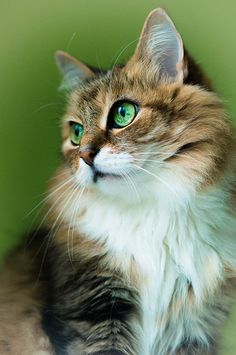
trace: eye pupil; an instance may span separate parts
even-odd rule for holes
[[[81,131],[80,126],[79,125],[75,125],[74,130],[76,136],[78,137]]]
[[[120,106],[118,110],[119,114],[123,116],[124,118],[126,115],[126,110],[124,106]]]

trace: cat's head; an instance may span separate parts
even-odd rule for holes
[[[181,38],[172,21],[162,9],[152,11],[146,21],[133,57],[123,66],[115,66],[106,73],[98,74],[85,65],[63,52],[56,53],[57,64],[64,75],[63,86],[69,90],[69,103],[62,123],[63,129],[63,152],[66,163],[79,185],[103,194],[132,199],[139,195],[149,196],[159,191],[176,194],[180,194],[187,187],[194,190],[203,188],[215,182],[220,176],[225,164],[231,142],[231,131],[221,103],[214,94],[196,85],[187,85],[188,67]]]

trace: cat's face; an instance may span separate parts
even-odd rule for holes
[[[165,190],[178,194],[188,184],[190,188],[203,187],[217,179],[225,161],[229,144],[229,130],[221,104],[215,95],[205,91],[196,86],[184,85],[183,79],[188,70],[184,66],[182,42],[169,18],[162,12],[156,15],[152,13],[145,25],[141,39],[134,55],[128,63],[122,68],[115,67],[106,74],[97,76],[82,64],[62,54],[59,55],[65,70],[65,63],[70,66],[66,70],[67,79],[80,79],[84,75],[83,81],[72,90],[67,111],[63,121],[63,154],[80,186],[114,196],[123,196],[129,199],[150,195],[155,191]],[[168,36],[163,37],[167,39],[166,48],[159,47],[164,45],[161,37],[167,25]],[[155,25],[155,21],[162,22]]]

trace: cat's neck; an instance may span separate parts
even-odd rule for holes
[[[72,203],[67,205],[63,217],[64,224],[77,233],[82,234],[89,239],[101,242],[111,254],[121,260],[121,265],[124,270],[128,269],[133,259],[145,274],[151,274],[153,270],[158,273],[164,272],[167,263],[174,263],[176,269],[181,270],[185,276],[190,278],[192,283],[196,283],[195,289],[200,295],[202,291],[198,287],[198,274],[206,272],[214,274],[218,277],[224,264],[228,266],[235,266],[235,240],[236,221],[230,203],[231,196],[229,192],[231,184],[229,180],[225,180],[219,184],[199,192],[187,187],[185,181],[179,179],[170,190],[168,183],[154,189],[151,185],[147,194],[134,201],[123,195],[114,197],[92,191],[85,192],[79,199],[77,206]],[[211,270],[205,270],[208,266],[211,265]]]
[[[214,249],[224,258],[231,258],[224,246],[228,246],[232,244],[236,228],[236,223],[229,206],[229,195],[222,186],[218,186],[208,189],[207,191],[193,194],[186,194],[185,196],[169,195],[165,192],[156,199],[154,195],[145,200],[141,200],[135,204],[128,204],[127,201],[114,199],[107,197],[102,198],[91,195],[84,200],[85,213],[81,215],[77,225],[78,229],[83,231],[90,238],[100,240],[106,243],[109,248],[122,255],[135,253],[135,247],[139,248],[143,250],[145,244],[151,245],[155,244],[158,248],[164,245],[168,247],[171,253],[175,254],[178,247],[181,249],[181,245],[188,245],[195,249],[194,253],[198,253],[198,249],[197,245],[204,245]],[[179,255],[179,258],[184,258],[184,256]],[[226,238],[229,239],[226,243]]]

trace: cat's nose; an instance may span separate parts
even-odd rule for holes
[[[87,151],[80,151],[80,156],[84,161],[87,165],[92,166],[94,162],[94,159],[96,155],[96,152],[89,150],[85,150]]]

